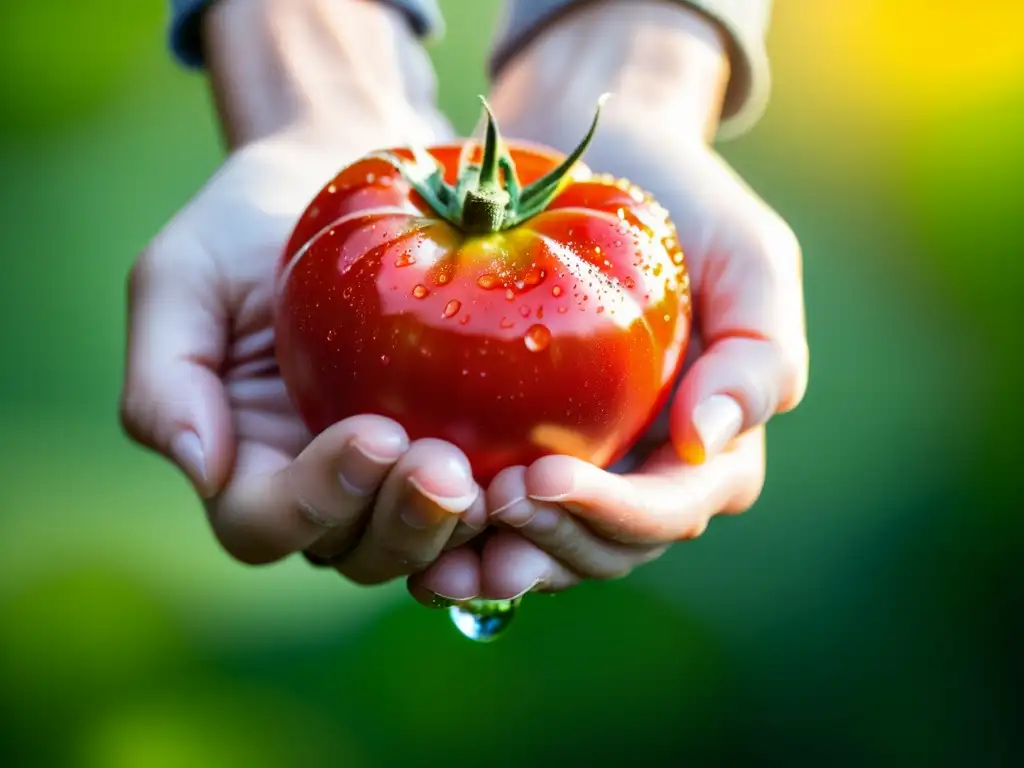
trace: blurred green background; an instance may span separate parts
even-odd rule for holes
[[[0,243],[6,266],[0,296],[0,764],[111,768],[421,765],[619,764],[1018,765],[1024,667],[1020,377],[1024,246],[1024,4],[862,0],[778,2],[770,44],[776,84],[769,113],[752,133],[721,150],[793,226],[803,242],[813,377],[805,405],[770,426],[769,482],[760,503],[746,516],[714,521],[707,534],[626,580],[534,599],[502,642],[479,648],[457,638],[444,617],[415,606],[400,587],[359,590],[295,562],[249,570],[220,553],[183,479],[121,436],[116,420],[123,337],[124,277],[134,255],[217,166],[221,153],[202,78],[178,69],[164,51],[165,5],[157,0],[5,0],[0,6]],[[496,0],[447,0],[447,40],[434,48],[443,105],[462,131],[477,118],[473,95],[485,88],[481,31],[497,20]]]

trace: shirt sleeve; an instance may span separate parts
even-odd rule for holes
[[[675,0],[703,13],[716,23],[727,36],[732,75],[727,88],[719,136],[724,138],[742,133],[756,123],[766,107],[770,90],[770,71],[765,41],[770,21],[772,0]],[[546,23],[555,19],[573,7],[589,0],[507,0],[503,24],[498,32],[490,65],[492,76],[496,76],[507,62],[542,31]]]
[[[203,11],[216,0],[170,0],[171,16],[169,28],[169,39],[171,49],[178,61],[189,67],[201,67],[203,63],[200,35],[200,21]],[[440,36],[443,32],[443,18],[436,0],[378,0],[403,12],[407,17],[414,32],[422,38],[432,38]]]

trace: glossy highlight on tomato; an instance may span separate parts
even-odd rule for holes
[[[605,468],[626,453],[664,405],[680,369],[690,333],[689,283],[682,252],[666,210],[627,181],[593,173],[575,158],[562,173],[565,156],[539,146],[501,143],[495,126],[487,141],[428,148],[429,156],[402,148],[362,159],[345,168],[322,189],[299,219],[277,269],[276,342],[280,371],[299,414],[314,434],[357,413],[378,413],[400,422],[412,438],[434,437],[450,441],[466,452],[478,481],[485,484],[506,466],[524,465],[550,453],[574,455]],[[511,187],[512,201],[495,216],[469,220],[473,183],[497,193],[503,207]],[[540,209],[517,221],[515,215],[527,202]],[[540,181],[550,185],[549,191],[529,192]],[[494,176],[497,151],[502,173]],[[436,178],[423,180],[436,167]]]

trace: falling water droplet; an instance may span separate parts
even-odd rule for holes
[[[528,329],[525,335],[524,340],[525,345],[530,352],[540,352],[547,348],[551,340],[551,334],[549,330],[546,326],[539,324],[535,324]]]
[[[453,300],[448,301],[443,310],[442,315],[445,318],[451,318],[458,312],[461,307],[461,301],[453,299]]]
[[[521,598],[510,600],[472,600],[465,603],[453,606],[449,610],[449,616],[458,631],[468,639],[478,642],[490,642],[496,639],[507,630],[514,618]]]
[[[413,288],[412,295],[416,298],[420,299],[425,298],[428,294],[428,290],[423,284],[418,284]]]

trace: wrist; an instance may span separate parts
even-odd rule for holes
[[[227,143],[233,148],[297,124],[313,132],[329,133],[332,127],[359,121],[410,126],[416,124],[415,113],[433,109],[435,82],[430,61],[403,14],[384,3],[361,0],[217,0],[204,15],[202,31],[204,56],[217,111]]]
[[[709,142],[717,131],[730,72],[726,39],[717,24],[687,5],[656,0],[598,0],[576,6],[550,23],[500,70],[491,102],[506,120],[518,125],[535,120],[538,114],[551,113],[550,123],[567,118],[575,123],[584,123],[601,93],[612,93],[602,119],[606,124],[625,123],[640,127],[671,126],[674,135]]]

